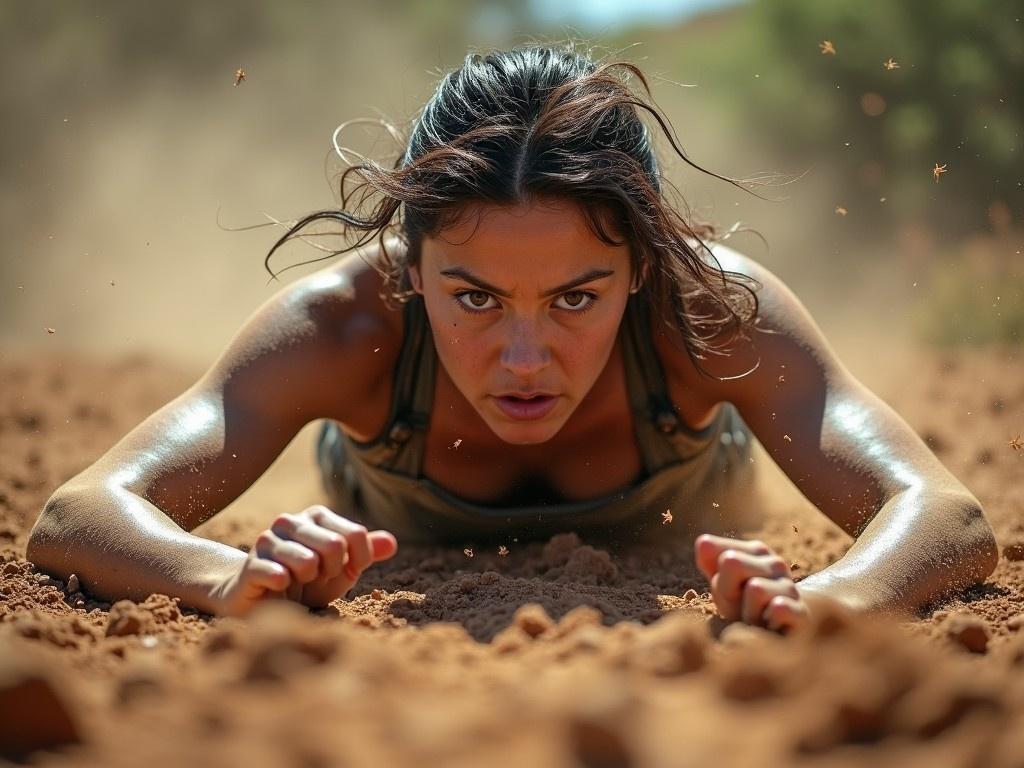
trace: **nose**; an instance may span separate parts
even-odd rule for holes
[[[509,341],[502,350],[501,363],[506,370],[519,377],[529,377],[543,371],[550,363],[550,353],[535,323],[525,319],[517,319],[511,324]]]

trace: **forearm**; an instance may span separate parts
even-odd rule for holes
[[[872,519],[844,557],[832,565],[800,581],[797,589],[808,598],[821,594],[857,609],[902,611],[913,609],[950,591],[982,582],[995,568],[998,554],[992,531],[981,509],[962,494],[937,492],[911,488],[893,496]]]
[[[195,536],[183,530],[153,504],[121,487],[102,486],[56,494],[47,504],[33,530],[27,548],[27,557],[40,568],[63,578],[74,572],[90,594],[109,600],[126,598],[140,600],[152,593],[161,593],[180,598],[182,603],[210,613],[217,611],[212,595],[215,584],[238,568],[247,555],[232,547]]]

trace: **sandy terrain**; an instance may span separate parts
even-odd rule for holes
[[[498,552],[403,547],[394,561],[372,567],[346,600],[316,614],[277,602],[247,622],[203,617],[158,594],[139,604],[97,602],[75,584],[52,580],[24,560],[26,534],[49,493],[189,382],[183,373],[140,357],[105,364],[66,356],[0,364],[0,749],[5,757],[45,765],[443,765],[703,766],[708,765],[1024,765],[1024,595],[1024,522],[1020,498],[1024,455],[1007,444],[1024,426],[1024,361],[1005,352],[922,355],[915,373],[881,392],[984,503],[1004,550],[997,570],[988,582],[902,623],[838,615],[820,617],[810,631],[786,638],[740,626],[723,629],[684,547],[678,552],[612,552],[568,534]],[[239,547],[248,544],[275,513],[320,501],[308,427],[255,488],[203,528],[204,534]],[[841,556],[847,540],[780,482],[777,503],[751,532],[776,546],[803,575]]]

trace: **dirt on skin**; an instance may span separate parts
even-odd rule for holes
[[[78,578],[54,580],[23,559],[28,531],[49,494],[190,382],[182,373],[140,357],[107,364],[65,357],[2,363],[0,397],[0,755],[40,765],[137,766],[243,764],[248,766],[417,765],[513,766],[896,765],[1024,766],[1024,522],[1020,498],[1024,453],[1009,444],[1024,428],[1024,363],[1006,351],[921,355],[919,374],[881,395],[896,408],[983,503],[1003,548],[999,566],[990,580],[904,622],[834,613],[817,616],[811,628],[786,638],[748,627],[720,623],[684,542],[655,551],[611,551],[568,532],[545,542],[509,542],[507,552],[402,546],[395,560],[372,567],[346,600],[314,613],[284,601],[272,601],[246,621],[210,618],[157,594],[139,603],[95,601]],[[277,511],[294,511],[318,500],[309,431],[252,492],[198,531],[232,545],[246,547]],[[806,575],[841,556],[849,540],[791,496],[746,535],[765,539]]]

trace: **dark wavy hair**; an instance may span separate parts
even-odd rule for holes
[[[265,266],[278,248],[316,221],[339,222],[352,245],[331,252],[326,259],[355,249],[379,237],[381,261],[373,266],[384,276],[383,298],[398,303],[410,298],[407,267],[419,262],[423,237],[435,235],[481,204],[515,204],[543,198],[569,199],[581,206],[595,235],[610,245],[628,243],[635,275],[646,266],[643,290],[662,319],[679,327],[689,355],[699,370],[706,353],[723,354],[717,348],[756,323],[759,282],[742,274],[721,270],[706,243],[721,237],[713,225],[685,219],[668,201],[644,116],[656,123],[677,155],[695,169],[737,186],[743,183],[703,169],[686,158],[667,119],[654,104],[646,77],[636,65],[622,61],[600,63],[569,48],[532,46],[467,56],[461,67],[445,76],[414,122],[402,154],[390,169],[366,158],[348,167],[340,177],[341,208],[314,212],[295,222],[267,253]],[[402,247],[396,257],[385,242],[388,233],[397,237]],[[642,96],[629,87],[630,75],[643,84]],[[703,249],[716,266],[712,266],[698,255]]]

